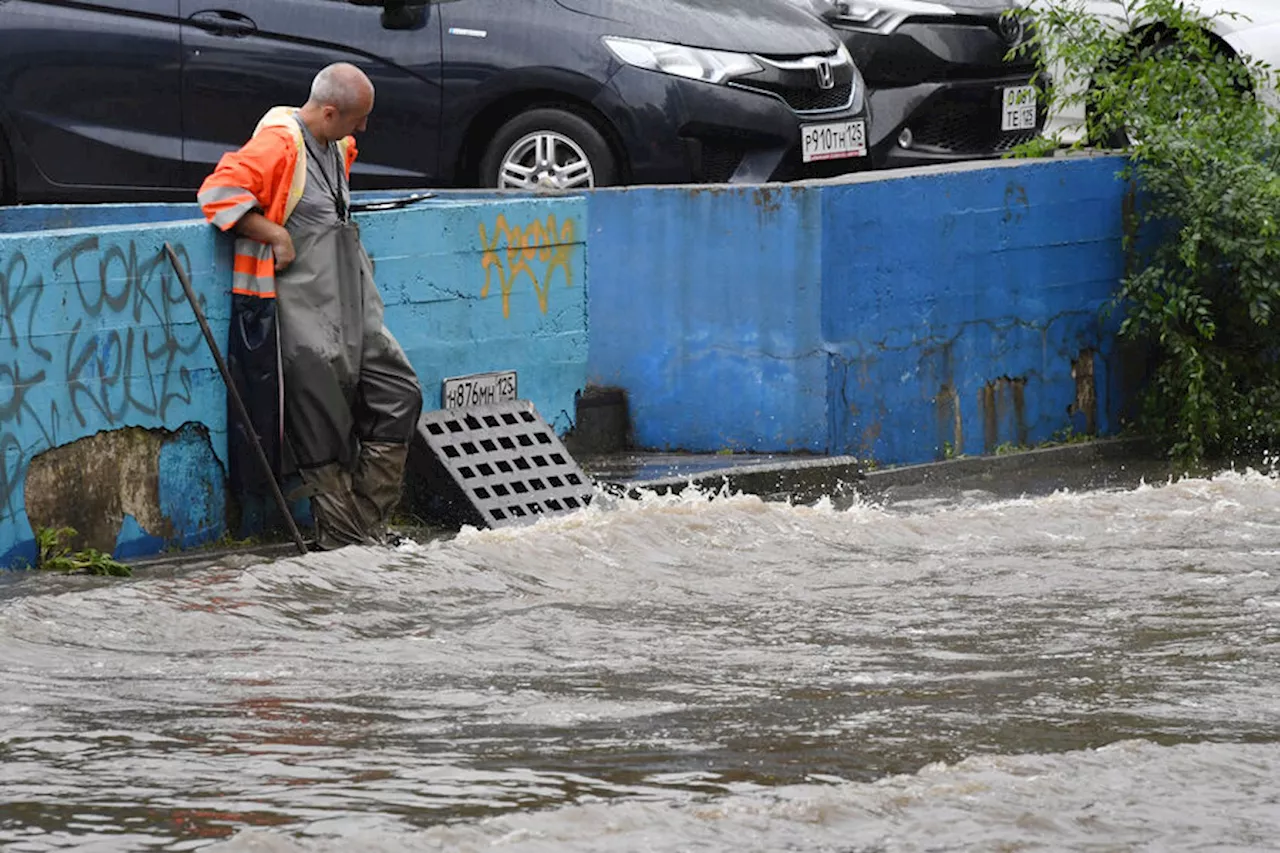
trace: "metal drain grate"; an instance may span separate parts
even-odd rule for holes
[[[538,517],[575,511],[589,505],[595,487],[531,403],[520,400],[456,410],[437,410],[424,413],[419,420],[417,437],[410,459],[411,476],[425,479],[426,513],[438,519],[496,528],[531,521]],[[422,484],[410,491],[423,495]]]

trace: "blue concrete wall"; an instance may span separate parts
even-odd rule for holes
[[[521,391],[561,432],[570,426],[574,394],[589,381],[628,390],[638,444],[663,449],[854,453],[889,465],[992,450],[1004,443],[1037,443],[1065,430],[1111,432],[1116,424],[1114,321],[1099,317],[1122,271],[1120,160],[1099,158],[986,164],[786,186],[625,188],[595,192],[585,199],[449,195],[413,208],[360,215],[387,309],[387,321],[420,374],[428,408],[440,405],[440,382],[448,376],[516,368]],[[220,478],[225,442],[225,396],[178,289],[156,254],[166,238],[182,249],[220,339],[226,334],[228,243],[200,222],[182,222],[193,206],[161,206],[21,212],[44,227],[143,218],[157,224],[0,235],[0,559],[31,547],[23,497],[24,472],[35,454],[97,432],[128,426],[162,428],[177,436],[163,450],[161,494],[173,541],[188,544],[219,533],[218,490],[207,490],[204,504],[179,506],[204,474]],[[117,550],[131,554],[162,541],[133,520],[123,523]]]
[[[423,207],[360,215],[362,232],[386,306],[386,324],[401,343],[420,377],[426,409],[440,408],[442,379],[453,376],[508,369],[517,369],[518,389],[560,433],[570,428],[574,391],[584,386],[587,355],[586,202],[580,198],[520,199],[484,203],[444,200]]]
[[[637,443],[645,447],[705,450],[765,448],[790,451],[824,451],[827,447],[827,380],[821,345],[822,248],[821,193],[809,188],[642,188],[597,192],[591,199],[592,233],[589,241],[591,342],[590,373],[594,383],[627,388]]]
[[[196,204],[158,204],[51,205],[37,205],[0,207],[0,234],[71,229],[83,229],[99,227],[200,220],[203,216]]]
[[[590,381],[628,390],[637,444],[656,449],[850,452],[888,464],[922,462],[954,453],[982,453],[1005,443],[1037,443],[1065,430],[1085,432],[1085,414],[1075,410],[1077,390],[1072,363],[1095,352],[1096,430],[1113,431],[1117,398],[1110,386],[1115,325],[1098,317],[1122,273],[1120,159],[1087,159],[967,164],[958,167],[865,175],[838,181],[752,189],[638,188],[600,192],[591,197]]]
[[[823,332],[831,359],[832,447],[889,462],[923,461],[949,452],[979,454],[1003,444],[1040,443],[1066,428],[1084,433],[1084,415],[1070,412],[1077,393],[1071,365],[1086,349],[1110,359],[1115,328],[1102,322],[1099,315],[1124,270],[1121,250],[1123,185],[1116,179],[1117,160],[1094,159],[964,171],[825,188]],[[1097,430],[1107,434],[1115,425],[1105,405],[1099,408]],[[1108,399],[1105,370],[1095,376],[1099,399]]]
[[[180,285],[160,253],[165,240],[172,243],[188,268],[217,340],[225,341],[229,316],[230,242],[201,221],[0,234],[0,568],[35,554],[24,489],[27,469],[36,455],[100,432],[135,427],[172,431],[160,454],[159,504],[167,532],[143,529],[134,517],[123,519],[115,553],[132,557],[168,545],[190,545],[219,536],[226,527],[221,482],[225,475],[226,393]],[[387,308],[387,324],[404,347],[422,382],[426,408],[438,407],[443,377],[500,369],[517,369],[520,394],[563,432],[586,374],[586,203],[580,199],[503,199],[499,200],[441,200],[401,210],[362,214],[359,219]],[[114,221],[128,214],[115,205],[100,209],[76,208],[66,215],[76,222]],[[36,218],[45,225],[58,221],[48,210]],[[146,219],[167,207],[133,212]]]
[[[220,445],[225,445],[226,426],[222,384],[179,282],[160,252],[168,240],[187,267],[212,324],[226,331],[228,301],[222,297],[230,277],[230,253],[217,246],[203,223],[186,224],[0,235],[0,452],[0,562],[7,566],[15,556],[35,556],[25,506],[24,480],[28,464],[37,454],[99,432],[130,426],[178,430],[186,422],[202,422]],[[195,494],[194,483],[163,483],[162,490]],[[188,473],[178,469],[172,475],[183,479]]]
[[[77,205],[40,205],[0,206],[0,233],[18,233],[25,232],[202,220],[203,216],[192,191],[190,202]],[[398,198],[412,192],[431,193],[441,201],[504,201],[533,198],[534,194],[525,191],[468,189],[460,190],[405,190],[358,191],[351,195],[356,202]]]

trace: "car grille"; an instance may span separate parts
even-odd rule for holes
[[[843,109],[850,103],[853,92],[853,82],[838,84],[829,89],[772,86],[766,83],[743,87],[770,94],[779,97],[795,112],[807,112],[830,111]]]
[[[1001,110],[994,104],[962,100],[945,100],[932,104],[923,111],[919,119],[909,123],[914,136],[913,148],[925,148],[949,153],[979,155],[991,153],[1004,153],[1038,136],[1038,130],[1002,132],[1000,128]]]

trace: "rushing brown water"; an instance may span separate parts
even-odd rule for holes
[[[1152,486],[1001,501],[980,493],[884,505],[793,507],[748,497],[601,499],[588,512],[512,532],[473,532],[396,551],[358,550],[265,562],[150,570],[129,581],[23,576],[0,582],[0,847],[8,851],[87,850],[333,851],[468,850],[559,851],[1280,850],[1280,481],[1266,475],[1230,473]]]

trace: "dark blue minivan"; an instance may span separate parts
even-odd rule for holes
[[[377,101],[353,179],[355,189],[438,186],[576,189],[620,183],[723,182],[781,180],[836,174],[867,167],[868,116],[863,82],[847,49],[822,22],[784,0],[98,0],[5,0],[0,3],[0,184],[7,202],[187,199],[225,150],[242,144],[267,108],[305,102],[314,72],[333,61],[352,61],[366,70],[377,88]]]

